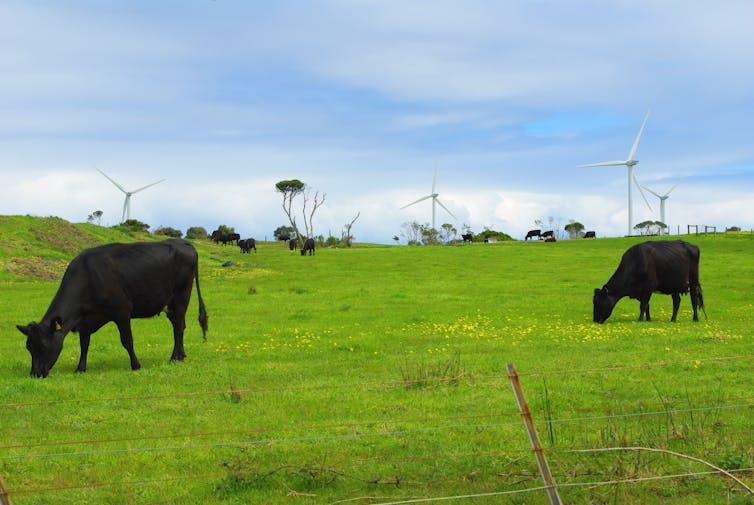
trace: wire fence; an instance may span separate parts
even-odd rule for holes
[[[281,465],[267,470],[267,474],[307,471],[355,481],[368,488],[390,486],[393,490],[401,487],[397,481],[357,477],[359,469],[373,466],[390,467],[432,465],[439,460],[474,461],[489,460],[492,466],[487,472],[496,476],[490,483],[499,489],[465,494],[450,494],[446,496],[419,496],[383,499],[378,496],[360,496],[362,502],[381,505],[459,501],[543,492],[547,487],[539,484],[538,474],[532,470],[533,458],[525,444],[501,445],[499,450],[406,455],[401,449],[390,455],[376,455],[366,458],[353,454],[341,444],[368,445],[374,440],[386,441],[388,445],[410,445],[407,441],[440,435],[468,440],[470,446],[477,437],[492,437],[520,432],[519,439],[524,439],[520,416],[508,386],[508,375],[466,377],[470,388],[491,391],[499,398],[498,407],[455,415],[394,416],[342,421],[337,420],[338,408],[333,408],[334,422],[296,422],[286,426],[266,426],[221,430],[192,430],[102,438],[96,437],[66,438],[64,433],[54,433],[48,441],[19,440],[0,446],[0,468],[14,470],[15,465],[58,462],[66,469],[106,458],[126,465],[134,456],[143,455],[157,459],[159,454],[185,454],[181,459],[192,460],[192,454],[226,450],[242,451],[252,448],[288,447],[293,452],[303,444],[318,446],[336,442],[337,465],[310,466],[302,456],[299,464]],[[544,407],[535,413],[535,422],[542,431],[577,425],[568,434],[588,432],[589,436],[550,436],[546,449],[557,461],[573,461],[573,451],[595,449],[594,442],[615,436],[607,432],[616,426],[635,421],[649,425],[681,423],[677,417],[710,414],[718,420],[729,413],[751,420],[754,398],[750,391],[741,391],[739,395],[720,396],[712,392],[708,398],[697,398],[682,407],[672,406],[665,400],[653,402],[629,402],[610,406],[609,411],[574,406],[557,416]],[[20,500],[31,497],[41,499],[60,492],[110,488],[115,492],[174,483],[216,482],[231,479],[260,478],[259,469],[245,469],[242,463],[217,465],[214,472],[205,467],[193,468],[182,475],[78,481],[71,474],[61,475],[60,479],[35,482],[32,475],[19,480],[13,470],[4,476],[9,496]],[[27,411],[36,411],[61,405],[84,405],[96,403],[136,404],[147,400],[157,405],[164,401],[194,401],[198,398],[238,394],[247,396],[370,390],[389,397],[415,384],[413,380],[324,385],[255,387],[131,396],[103,397],[0,403],[0,416]],[[560,468],[556,475],[558,488],[565,490],[578,488],[590,492],[602,487],[684,479],[703,479],[721,473],[706,471],[688,471],[649,475],[627,475],[625,470],[608,465],[603,471]],[[634,370],[694,365],[701,361],[692,359],[653,363],[644,365],[586,369],[542,370],[518,374],[523,379],[554,377],[579,377],[590,374],[624,374]],[[726,435],[740,438],[748,445],[749,457],[737,461],[739,468],[728,469],[743,479],[754,479],[751,456],[754,451],[754,424],[744,421],[742,431]],[[736,363],[751,368],[752,354],[700,359],[707,363]],[[468,475],[447,475],[434,481],[418,479],[412,488],[432,488],[436,482],[471,479]],[[459,377],[434,379],[437,385],[458,383]],[[649,441],[661,445],[670,441],[667,436],[650,437]],[[356,500],[351,496],[329,502],[342,503]],[[506,465],[516,466],[508,471],[500,469]]]

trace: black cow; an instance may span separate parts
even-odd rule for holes
[[[586,231],[584,237],[582,238],[596,238],[596,234],[595,231]]]
[[[461,235],[464,243],[468,242],[469,243],[473,242],[473,234],[471,233],[467,233],[469,234],[463,234]]]
[[[222,238],[223,245],[225,245],[229,242],[236,244],[234,245],[238,245],[238,241],[240,240],[240,234],[236,233],[229,233]]]
[[[293,238],[291,238],[288,243],[290,252],[291,251],[294,251],[296,248],[297,239]]]
[[[525,240],[536,237],[539,238],[541,234],[541,230],[537,229],[536,230],[532,230],[528,231],[525,237]]]
[[[199,322],[206,341],[207,316],[199,285],[197,252],[189,242],[181,239],[169,239],[164,241],[123,244],[115,243],[83,250],[67,267],[57,292],[41,321],[17,327],[27,338],[26,346],[32,357],[31,376],[46,377],[60,355],[65,337],[71,331],[80,333],[80,358],[76,372],[84,372],[87,367],[87,355],[91,335],[108,322],[114,321],[118,328],[122,345],[128,352],[133,370],[140,369],[140,364],[134,352],[130,319],[151,317],[165,311],[173,327],[174,346],[171,359],[180,361],[185,358],[183,339],[186,313],[195,279],[199,308]]]
[[[550,230],[548,231],[542,232],[540,235],[540,239],[554,238],[554,231]]]
[[[301,250],[301,254],[302,256],[306,255],[307,251],[312,256],[315,252],[315,242],[313,238],[307,238]]]
[[[248,238],[250,239],[238,240],[238,244],[242,253],[249,253],[252,248],[256,253],[257,251],[254,238]]]
[[[671,321],[675,322],[680,304],[680,294],[690,293],[694,321],[698,321],[697,307],[705,311],[698,271],[700,254],[697,246],[679,240],[677,241],[648,241],[633,246],[625,252],[616,271],[603,287],[594,291],[593,303],[594,307],[593,321],[603,323],[609,318],[616,303],[625,296],[639,300],[640,304],[639,321],[650,321],[649,301],[653,292],[672,295],[673,307]]]

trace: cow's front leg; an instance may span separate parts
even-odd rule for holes
[[[127,318],[116,322],[120,333],[121,342],[123,346],[129,354],[132,370],[137,370],[141,368],[140,362],[139,361],[135,354],[133,342],[133,338],[130,323],[130,319]]]
[[[87,367],[87,361],[88,351],[90,340],[91,335],[88,330],[80,330],[79,334],[80,344],[80,359],[77,367],[76,372],[85,372]]]

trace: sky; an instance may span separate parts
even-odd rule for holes
[[[275,228],[288,224],[275,182],[297,178],[326,200],[314,215],[314,234],[340,237],[344,226],[358,216],[351,230],[357,242],[403,243],[406,223],[432,224],[432,200],[401,208],[431,193],[435,174],[438,199],[452,214],[437,206],[437,227],[445,223],[477,233],[488,227],[520,239],[539,222],[558,229],[575,220],[602,237],[628,234],[626,166],[578,168],[580,164],[626,159],[647,111],[651,111],[635,154],[635,174],[641,183],[661,195],[673,188],[666,202],[666,221],[672,233],[685,233],[690,225],[753,229],[754,151],[754,3],[749,0],[704,1],[582,0],[491,1],[290,0],[283,2],[247,0],[69,0],[6,0],[0,4],[0,215],[54,216],[82,223],[95,211],[102,211],[101,225],[119,224],[125,195],[97,171],[102,170],[129,191],[166,179],[131,197],[131,216],[156,229],[231,226],[244,237],[272,239]],[[649,206],[634,188],[633,223],[660,219],[659,198],[645,191]]]

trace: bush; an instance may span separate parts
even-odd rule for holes
[[[142,222],[135,219],[128,219],[118,226],[124,228],[129,231],[134,232],[148,232],[150,225]]]
[[[183,234],[181,231],[170,227],[160,227],[154,231],[154,235],[161,235],[176,238],[181,238]]]
[[[190,227],[186,232],[186,239],[206,239],[209,235],[206,229],[202,227]]]

